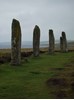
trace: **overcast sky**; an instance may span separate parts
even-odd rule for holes
[[[66,32],[67,38],[69,40],[74,40],[74,0],[0,0],[0,42],[1,42],[5,41],[3,42],[11,41],[11,27],[12,19],[14,18],[20,21],[21,28],[22,32],[22,40],[25,41],[32,41],[33,30],[36,24],[37,25],[40,27],[41,31],[41,41],[48,41],[48,31],[49,29],[53,29],[56,41],[57,39],[58,41],[61,35],[61,32],[64,31]]]

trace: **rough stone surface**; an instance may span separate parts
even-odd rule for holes
[[[63,51],[63,39],[64,38],[60,37],[60,49],[62,53]]]
[[[53,35],[53,30],[49,30],[49,52],[50,54],[54,53],[55,44],[54,33]]]
[[[62,36],[63,42],[63,52],[67,52],[68,51],[67,46],[67,41],[65,32],[62,32]]]
[[[13,19],[12,24],[12,30],[11,43],[11,64],[14,65],[19,65],[21,62],[21,29],[19,21],[18,21],[15,19]]]
[[[33,54],[35,57],[39,56],[40,51],[39,46],[40,48],[40,28],[36,25],[33,32]]]

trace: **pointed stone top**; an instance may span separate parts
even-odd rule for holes
[[[66,37],[66,35],[64,31],[62,33],[62,37]]]
[[[36,26],[34,27],[39,29],[39,26],[38,25],[34,25]]]
[[[17,21],[19,20],[16,20],[14,17],[12,21]]]
[[[51,29],[50,28],[49,33],[52,37],[53,35],[53,30]]]
[[[65,34],[64,30],[63,32],[62,30],[62,34]]]
[[[14,23],[17,24],[15,23],[19,24],[19,21],[14,18],[13,17],[12,23]]]
[[[41,32],[40,31],[40,29],[38,25],[35,25],[34,30],[35,31]]]

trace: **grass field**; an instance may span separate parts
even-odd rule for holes
[[[51,85],[49,87],[46,82],[47,82],[48,79],[55,77],[55,78],[58,77],[63,77],[67,78],[66,77],[69,72],[69,70],[73,72],[74,68],[73,69],[74,65],[70,67],[71,60],[74,60],[73,57],[74,59],[74,52],[70,52],[68,53],[56,53],[53,55],[48,55],[47,53],[39,55],[41,56],[37,58],[35,58],[32,56],[28,58],[27,57],[28,61],[29,62],[25,62],[25,59],[22,60],[22,65],[20,66],[15,66],[15,67],[10,65],[10,63],[1,64],[0,67],[0,98],[13,98],[17,99],[15,98],[21,99],[19,98],[30,99],[36,99],[41,98],[39,99],[55,98],[59,98],[61,97],[56,97],[56,95],[55,95],[58,88],[60,89],[60,87],[56,87],[56,84],[53,88]],[[68,91],[69,94],[69,85],[68,88],[64,91]],[[64,70],[56,70],[58,69],[62,69]],[[66,69],[65,71],[64,69],[65,67]],[[69,81],[69,76],[68,79]],[[71,97],[66,97],[69,98]],[[68,64],[68,68],[67,66]],[[74,82],[74,79],[73,80]]]

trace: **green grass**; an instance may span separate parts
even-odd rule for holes
[[[67,53],[56,53],[53,55],[43,54],[39,56],[41,57],[36,58],[32,57],[32,56],[28,58],[29,63],[24,62],[24,58],[21,66],[15,66],[15,67],[10,65],[10,63],[7,63],[0,65],[0,98],[22,98],[26,99],[25,98],[31,99],[35,98],[33,99],[43,98],[41,99],[53,98],[51,92],[50,93],[51,89],[52,88],[48,88],[46,84],[46,81],[50,78],[55,76],[61,72],[54,70],[51,69],[58,68],[63,68],[65,63],[69,62],[70,58],[74,55],[74,52],[71,52]]]

